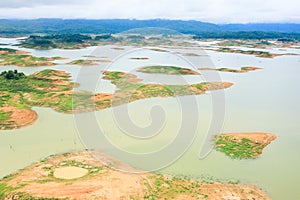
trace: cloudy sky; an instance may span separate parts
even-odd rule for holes
[[[287,22],[300,23],[300,0],[31,0],[27,1],[23,0],[0,0],[0,18],[77,18],[100,19],[122,18],[149,19],[157,18],[176,19],[191,19],[216,23],[237,23],[260,22]]]

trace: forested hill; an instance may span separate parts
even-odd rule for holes
[[[291,32],[300,33],[300,24],[232,24],[220,25],[191,20],[187,21],[179,20],[166,20],[162,19],[146,20],[115,19],[105,20],[94,20],[76,19],[72,20],[54,19],[39,19],[31,20],[9,19],[0,19],[0,34],[22,34],[45,33],[49,34],[66,33],[117,33],[137,28],[156,27],[170,29],[187,34],[197,34],[205,32],[248,31],[278,32],[282,32],[291,33]]]

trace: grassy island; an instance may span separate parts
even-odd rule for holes
[[[13,71],[3,72],[0,77],[0,129],[11,129],[18,128],[32,124],[36,120],[37,116],[35,112],[31,110],[31,106],[48,107],[60,112],[66,113],[85,112],[109,108],[113,106],[120,105],[142,99],[156,97],[169,97],[204,94],[207,90],[213,90],[224,89],[232,86],[232,83],[222,82],[207,82],[190,85],[175,85],[145,84],[141,83],[142,80],[132,74],[121,72],[104,72],[104,79],[109,80],[118,87],[114,94],[104,94],[106,93],[95,94],[85,91],[72,91],[77,84],[70,81],[70,76],[67,72],[52,70],[44,70],[27,76],[17,71]]]
[[[50,157],[3,178],[0,182],[0,199],[17,199],[21,200],[32,199],[40,200],[45,199],[139,199],[206,199],[210,200],[223,199],[225,193],[233,199],[270,199],[263,191],[256,187],[251,185],[242,185],[235,183],[222,183],[215,181],[206,182],[199,180],[189,180],[184,178],[148,173],[125,173],[106,166],[98,160],[88,151],[67,153]],[[108,157],[113,163],[121,163],[118,160]]]
[[[211,68],[199,68],[199,70],[214,70],[222,72],[240,73],[246,73],[250,71],[260,70],[262,68],[248,66],[246,67],[242,67],[239,69],[223,68],[219,68],[215,69]]]
[[[21,51],[13,49],[4,48],[0,48],[0,66],[9,65],[13,65],[21,67],[26,67],[45,66],[52,66],[56,64],[50,61],[53,61],[62,59],[64,58],[58,57],[38,57],[30,55],[29,54],[28,52]]]
[[[133,57],[129,59],[133,60],[149,60],[149,58],[147,57]]]
[[[278,39],[274,41],[273,39],[272,43],[268,38],[260,40],[255,39],[249,40],[251,39],[238,39],[224,40],[220,42],[217,43],[218,46],[227,47],[231,47],[235,46],[251,48],[258,48],[262,49],[271,48],[295,48],[293,47],[299,45],[299,41],[290,39]]]
[[[265,58],[273,58],[277,56],[281,56],[284,54],[277,54],[264,51],[248,50],[243,50],[228,48],[218,48],[220,49],[215,50],[219,52],[232,53],[238,53],[248,55],[254,55],[258,57]]]
[[[183,68],[174,66],[148,66],[138,69],[137,71],[145,73],[157,73],[161,74],[176,75],[199,75],[199,73],[193,70],[187,68]]]
[[[221,134],[216,136],[215,141],[215,145],[216,150],[217,150],[224,153],[231,158],[236,159],[251,159],[259,157],[261,155],[264,148],[271,143],[272,140],[276,139],[276,136],[272,134],[264,133],[233,133],[229,134]]]
[[[92,60],[82,59],[78,59],[80,60],[75,60],[68,63],[68,64],[73,65],[79,65],[83,66],[90,65],[96,65],[101,62],[103,63],[112,62],[109,60],[103,60],[105,59],[101,60]]]

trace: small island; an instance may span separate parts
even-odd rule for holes
[[[77,59],[79,60],[74,60],[66,64],[73,65],[77,65],[86,66],[93,65],[97,65],[97,64],[102,62],[103,63],[107,63],[112,61],[108,60],[104,60],[104,59],[99,60],[95,60],[81,59]]]
[[[225,194],[232,199],[262,199],[271,200],[262,190],[257,187],[252,185],[243,185],[233,181],[226,182],[194,180],[189,180],[184,178],[145,172],[138,170],[142,173],[126,173],[105,165],[94,157],[93,153],[97,154],[99,152],[84,151],[56,155],[50,157],[9,175],[0,180],[0,198],[5,196],[5,199],[93,199],[97,198],[102,199],[205,199],[209,200],[222,199]],[[109,162],[128,167],[134,169],[128,165],[106,155],[102,155]]]
[[[46,66],[50,66],[57,65],[54,63],[50,61],[52,61],[64,59],[65,58],[57,57],[38,57],[30,55],[29,54],[28,52],[21,51],[13,49],[4,48],[0,48],[0,66],[11,65],[13,65],[21,67],[27,67]]]
[[[250,50],[244,50],[229,48],[219,48],[215,51],[229,53],[236,53],[248,55],[254,55],[261,58],[273,58],[275,57],[285,55],[283,54],[277,54],[264,51]]]
[[[197,75],[201,74],[193,70],[187,68],[183,68],[175,66],[145,66],[147,67],[143,67],[137,70],[138,72],[149,73],[167,74],[170,75]]]
[[[251,159],[258,158],[262,153],[264,148],[271,143],[271,141],[275,140],[276,138],[277,137],[273,134],[258,132],[252,132],[248,133],[236,133],[222,134],[215,136],[215,149],[223,153],[227,156],[234,159]]]
[[[239,73],[246,73],[248,72],[262,69],[262,68],[247,66],[246,67],[242,67],[239,69],[223,68],[216,68],[218,69],[210,68],[199,68],[199,70],[214,70],[224,72]]]
[[[189,57],[195,57],[202,56],[200,54],[192,53],[184,53],[181,55]]]
[[[133,57],[128,59],[135,60],[149,60],[149,58],[147,57]]]

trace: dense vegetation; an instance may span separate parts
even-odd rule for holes
[[[100,20],[90,20],[76,19],[72,20],[54,19],[44,19],[24,20],[2,19],[0,22],[0,34],[18,34],[20,35],[36,33],[45,33],[49,34],[66,33],[76,34],[81,33],[117,33],[138,28],[149,28],[147,27],[161,28],[174,30],[172,34],[178,32],[186,34],[196,34],[208,32],[220,32],[231,31],[229,32],[238,31],[253,31],[276,32],[300,32],[300,24],[237,24],[219,25],[191,20],[187,21],[179,20],[165,20],[161,19],[147,20],[114,19]],[[169,30],[166,34],[170,34]]]
[[[7,71],[3,71],[0,75],[0,76],[6,78],[4,79],[9,79],[18,80],[22,78],[25,78],[25,74],[23,72],[19,72],[16,70],[11,70]]]
[[[36,35],[32,35],[23,41],[22,40],[21,46],[27,48],[47,49],[58,48],[62,48],[75,49],[77,48],[90,46],[93,41],[92,37],[87,35],[77,34],[63,34],[55,35],[57,34],[53,35],[48,35],[42,36]]]
[[[253,31],[240,31],[236,32],[230,31],[231,32],[228,31],[224,32],[203,32],[193,37],[195,39],[240,39],[245,40],[252,39],[250,40],[256,39],[260,40],[267,39],[277,39],[284,42],[285,41],[299,41],[300,39],[300,35],[299,31],[294,33],[271,32]]]
[[[26,48],[43,49],[51,49],[55,48],[64,49],[79,49],[91,46],[104,45],[109,45],[109,44],[126,46],[130,45],[137,46],[147,46],[168,45],[173,45],[174,43],[170,38],[166,37],[160,37],[153,39],[153,37],[147,38],[143,36],[139,35],[123,35],[113,36],[109,34],[105,34],[99,35],[93,37],[89,35],[79,34],[53,34],[51,35],[33,35],[23,40],[19,45]],[[180,42],[176,41],[175,43],[178,45],[182,45],[185,44],[185,41]]]

